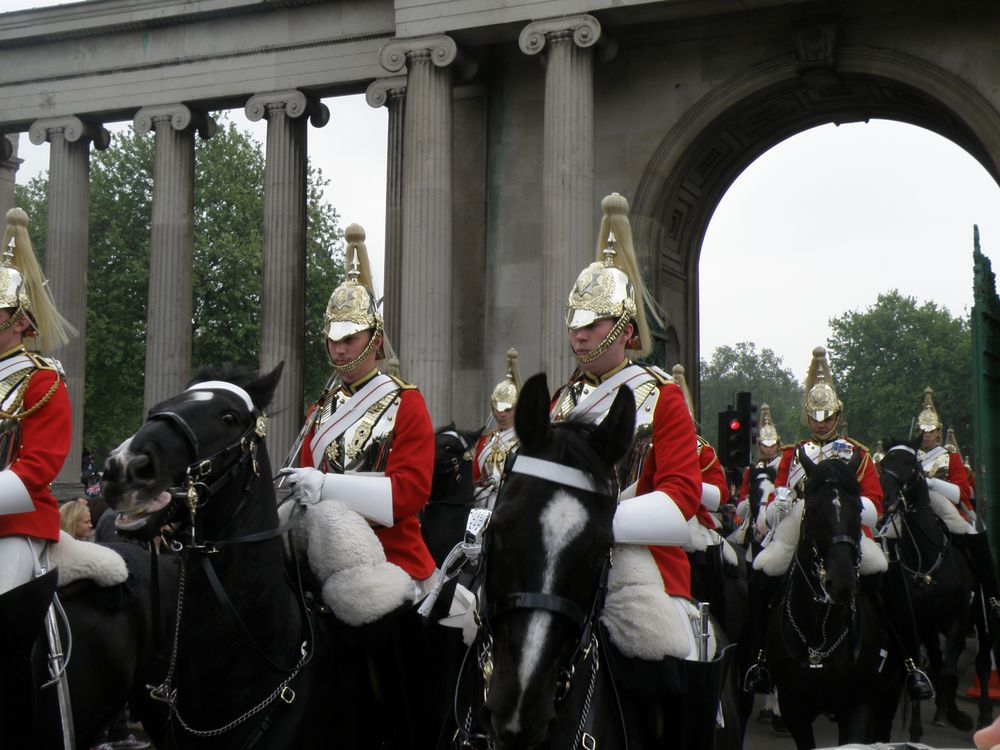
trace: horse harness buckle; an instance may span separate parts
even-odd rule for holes
[[[291,705],[296,696],[296,695],[293,689],[286,685],[282,689],[279,695],[280,699],[287,704]]]

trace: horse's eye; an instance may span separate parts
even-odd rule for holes
[[[235,425],[238,423],[238,419],[237,415],[233,412],[225,412],[222,416],[223,422],[228,425]]]

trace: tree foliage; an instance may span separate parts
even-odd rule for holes
[[[879,296],[874,304],[865,310],[848,312],[830,321],[832,335],[829,341],[831,368],[837,393],[843,402],[851,436],[870,446],[886,436],[905,437],[916,429],[913,423],[921,409],[924,387],[933,387],[935,407],[946,428],[953,427],[965,456],[972,441],[971,331],[968,317],[957,318],[932,302],[921,303],[894,290]]]
[[[701,421],[699,433],[718,449],[717,413],[734,404],[737,391],[750,391],[754,404],[768,403],[783,443],[794,442],[802,430],[798,422],[803,398],[803,390],[791,370],[785,367],[781,358],[768,348],[757,351],[755,344],[743,341],[733,346],[718,347],[713,353],[710,361],[701,361]]]
[[[137,429],[142,420],[154,139],[152,135],[140,136],[131,131],[117,135],[108,150],[92,153],[89,242],[84,444],[100,457]],[[192,364],[195,368],[205,364],[257,366],[260,341],[260,307],[264,157],[260,145],[221,114],[219,131],[208,141],[197,140],[194,221]],[[329,293],[342,278],[341,234],[335,209],[323,200],[323,187],[328,184],[320,171],[309,168],[307,183],[306,357],[305,390],[307,399],[319,393],[329,373],[321,322]],[[43,256],[46,241],[47,177],[37,177],[17,189],[17,200],[32,218],[31,231],[34,248]]]

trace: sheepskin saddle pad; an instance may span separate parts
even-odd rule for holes
[[[49,562],[51,567],[58,569],[59,586],[63,587],[79,580],[90,580],[102,587],[108,587],[126,582],[128,575],[128,569],[122,556],[108,547],[93,542],[78,540],[64,531],[60,531],[59,543],[49,545]]]

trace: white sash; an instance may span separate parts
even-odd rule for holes
[[[817,463],[833,456],[838,456],[848,461],[853,454],[855,446],[843,440],[835,440],[818,447],[815,443],[809,442],[802,444],[807,456],[812,462]],[[793,454],[793,463],[785,486],[791,489],[795,488],[805,475],[805,469],[797,460],[798,451]]]
[[[35,362],[23,353],[0,362],[0,381],[18,372],[28,369],[32,369],[36,367]],[[18,390],[14,388],[9,395],[13,397]],[[7,408],[7,404],[3,404],[4,408]]]
[[[935,461],[943,454],[948,452],[945,448],[939,445],[925,452],[921,451],[920,459],[923,469],[926,471],[933,469]]]
[[[649,380],[654,377],[645,368],[632,364],[601,383],[587,396],[570,410],[566,418],[582,419],[596,422],[604,413],[608,411],[621,386],[627,385],[633,388],[638,385]]]
[[[400,386],[391,377],[380,373],[374,377],[341,406],[315,434],[311,442],[311,452],[314,466],[319,467],[329,445],[338,438],[365,413],[374,404],[389,394],[399,390]]]
[[[493,446],[498,443],[502,445],[512,440],[515,434],[514,428],[512,427],[500,432],[494,432],[484,446],[477,459],[480,477],[487,473],[486,464],[492,452]]]

